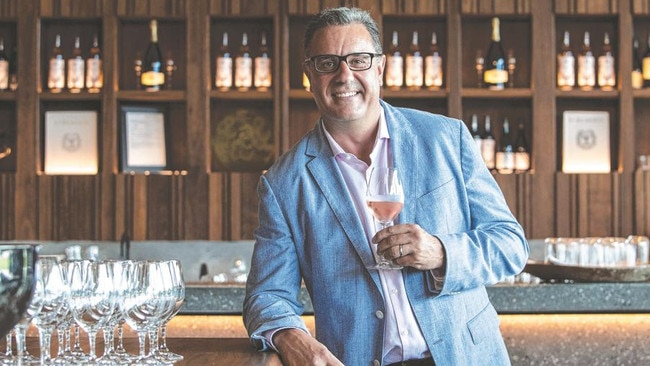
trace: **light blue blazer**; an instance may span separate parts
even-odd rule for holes
[[[403,272],[409,300],[427,344],[438,366],[465,365],[509,365],[509,359],[499,328],[497,313],[489,301],[485,287],[522,271],[530,251],[523,230],[511,213],[497,184],[485,165],[468,130],[462,121],[415,110],[393,107],[382,101],[392,145],[394,165],[399,168],[405,191],[405,204],[398,221],[402,223],[416,223],[442,241],[446,252],[446,276],[442,290],[434,287],[430,272],[406,268]],[[378,272],[365,269],[373,260],[371,249],[323,130],[319,124],[277,161],[259,181],[258,192],[260,198],[259,223],[244,304],[244,322],[253,344],[262,351],[270,347],[262,336],[264,331],[284,327],[306,328],[300,316],[304,310],[297,297],[303,280],[314,307],[316,338],[347,366],[368,365],[382,358],[384,319],[384,301]]]

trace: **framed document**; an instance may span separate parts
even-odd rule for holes
[[[44,174],[61,175],[65,174],[74,175],[88,175],[97,174],[98,170],[97,115],[97,111],[46,111],[45,116],[44,137]]]
[[[565,173],[609,173],[611,169],[610,142],[609,113],[604,111],[563,111],[563,134],[562,155],[563,159],[562,170]]]
[[[129,106],[122,108],[122,170],[126,172],[133,171],[157,171],[162,170],[167,166],[167,162],[165,136],[165,113],[162,108],[150,107],[135,107]]]

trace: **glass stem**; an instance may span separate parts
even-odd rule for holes
[[[6,349],[5,356],[10,357],[12,356],[12,336],[10,331],[6,336]]]
[[[41,364],[49,364],[51,361],[51,356],[50,352],[52,331],[48,329],[42,328],[39,331],[40,358]]]
[[[20,324],[14,328],[16,343],[17,356],[18,360],[22,360],[26,353],[25,338],[26,328],[27,324],[24,325]],[[8,349],[10,352],[11,348],[10,338],[8,338]]]
[[[159,350],[165,352],[169,352],[169,348],[168,350],[166,343],[167,331],[167,326],[166,324],[160,327],[160,337],[159,344],[160,342]]]
[[[138,331],[139,352],[139,359],[143,359],[146,357],[145,350],[146,331]]]
[[[88,334],[89,344],[89,352],[90,360],[96,360],[96,331],[88,331],[87,334]]]
[[[117,350],[115,350],[119,353],[126,353],[123,342],[124,327],[123,322],[119,322],[117,328],[117,338],[118,336],[117,343],[118,341]]]

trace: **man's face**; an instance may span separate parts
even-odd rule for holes
[[[302,65],[305,72],[309,78],[311,91],[323,118],[326,122],[345,123],[359,121],[363,122],[364,118],[376,122],[380,108],[379,101],[385,56],[372,58],[372,65],[368,70],[360,71],[351,71],[346,61],[341,61],[338,70],[330,73],[320,73],[316,71],[313,62],[308,62]],[[361,52],[376,53],[370,34],[362,24],[353,24],[342,26],[332,26],[321,29],[315,33],[311,43],[310,57],[329,54],[341,56]]]

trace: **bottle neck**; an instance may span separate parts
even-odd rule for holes
[[[492,23],[492,41],[495,42],[500,42],[500,22],[498,18],[493,18]]]

